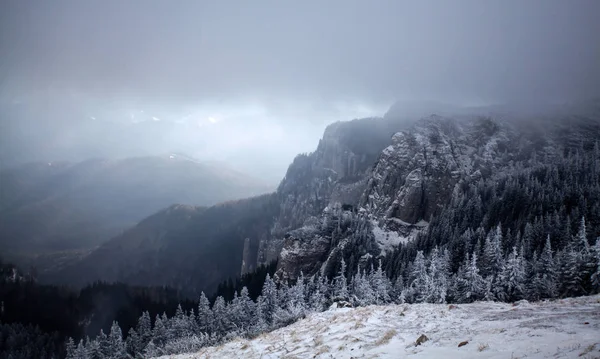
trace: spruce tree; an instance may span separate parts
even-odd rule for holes
[[[263,300],[263,306],[261,309],[264,316],[265,321],[267,325],[271,325],[273,316],[277,307],[277,290],[276,286],[274,282],[271,278],[269,274],[267,274],[263,287],[261,295]]]
[[[288,282],[286,281],[279,282],[275,281],[280,285],[278,285],[277,296],[277,307],[281,308],[286,307],[287,304],[289,300],[289,289]]]
[[[141,345],[139,337],[136,330],[132,326],[129,330],[125,343],[126,350],[131,356],[135,356],[136,353],[141,352],[143,349],[140,349]]]
[[[253,322],[253,318],[255,317],[256,305],[250,298],[248,289],[244,286],[241,291],[239,297],[239,308],[241,313],[239,315],[240,326],[243,330],[247,331],[252,326]]]
[[[74,358],[77,359],[88,359],[88,355],[85,347],[83,339],[81,339],[78,344],[74,352]],[[125,358],[125,355],[124,355],[120,357],[114,357],[117,358]]]
[[[410,290],[408,294],[409,296],[409,301],[414,302],[424,302],[427,297],[428,297],[431,286],[430,283],[431,281],[428,274],[424,255],[422,251],[418,251],[412,266],[410,277]]]
[[[227,315],[235,331],[241,331],[243,326],[243,312],[242,314],[240,299],[237,293],[234,290],[234,296],[231,302],[227,306]]]
[[[152,338],[152,326],[151,319],[150,315],[148,311],[144,311],[138,321],[137,328],[136,330],[139,338],[138,352],[142,352],[145,347],[150,341]]]
[[[161,356],[165,354],[165,353],[162,349],[162,347],[157,346],[154,342],[153,340],[149,342],[149,343],[144,350],[144,358],[152,358]]]
[[[166,344],[168,337],[167,329],[162,319],[157,313],[155,321],[152,338],[153,346],[161,348]]]
[[[75,357],[75,351],[77,346],[76,346],[74,341],[73,338],[69,337],[66,342],[65,347],[66,355],[66,359],[74,359]]]
[[[498,298],[505,301],[514,301],[523,299],[525,291],[525,270],[523,258],[518,253],[516,247],[513,247],[513,250],[508,259],[500,275],[500,282],[502,290],[499,293]]]
[[[376,297],[368,277],[363,269],[362,273],[358,272],[354,278],[354,286],[356,301],[356,305],[365,306],[377,303],[376,302]]]
[[[538,273],[540,282],[540,298],[555,298],[557,295],[557,288],[556,283],[558,279],[556,266],[552,251],[550,236],[548,235],[543,251],[539,259],[539,263],[537,267],[539,271]]]
[[[322,311],[326,308],[327,304],[327,299],[328,287],[325,275],[319,275],[314,281],[314,287],[310,295],[309,300],[309,304],[310,310],[318,312]]]
[[[594,246],[590,248],[591,256],[593,259],[595,265],[594,265],[592,273],[590,277],[592,288],[591,288],[594,293],[600,293],[600,237],[598,237]]]
[[[163,314],[161,317],[162,323],[164,324],[166,336],[166,340],[165,344],[172,340],[176,338],[175,331],[173,330],[173,326],[175,317],[171,317],[171,318],[167,317],[166,312],[163,312]]]
[[[109,343],[110,349],[110,353],[109,358],[126,358],[126,351],[125,344],[123,341],[121,328],[116,321],[113,321],[108,339],[110,344]]]
[[[305,298],[306,290],[304,280],[304,276],[302,272],[301,273],[297,280],[295,285],[290,288],[288,292],[288,301],[289,305],[297,308],[302,311],[303,314],[306,309],[306,302]]]
[[[171,324],[170,329],[171,334],[168,337],[172,339],[190,336],[193,334],[193,326],[191,322],[190,323],[190,318],[185,312],[179,304],[176,310],[175,316],[170,319]]]
[[[589,250],[589,243],[587,237],[587,235],[586,222],[584,217],[582,217],[580,222],[580,226],[577,234],[574,249],[585,255]]]
[[[392,296],[395,303],[399,304],[403,304],[404,302],[403,291],[404,293],[404,283],[402,275],[398,275],[393,285],[393,292]]]
[[[478,300],[484,299],[486,283],[479,273],[479,270],[477,264],[477,254],[474,252],[469,260],[468,254],[464,265],[457,275],[456,282],[456,301],[463,303],[469,303]]]
[[[582,217],[579,230],[576,237],[576,248],[579,250],[581,258],[580,271],[581,283],[584,293],[594,292],[595,288],[593,276],[596,271],[596,261],[595,246],[590,246],[587,237],[586,220]]]
[[[595,269],[591,275],[592,290],[596,293],[600,292],[600,237],[598,237],[595,244],[592,248],[592,252],[595,263]]]
[[[347,285],[347,280],[345,274],[346,269],[346,265],[344,260],[342,257],[340,264],[340,268],[337,275],[334,279],[333,296],[333,301],[339,301],[341,300],[346,301],[349,299],[349,295]]]
[[[531,260],[529,261],[525,261],[525,299],[532,301],[539,301],[542,297],[542,292],[544,291],[542,278],[541,273],[541,268],[540,257],[536,251],[535,251]]]
[[[445,303],[448,289],[448,278],[449,262],[447,250],[444,254],[440,253],[437,247],[435,247],[431,254],[431,258],[428,270],[428,274],[430,279],[430,287],[427,291],[427,297],[424,301],[431,303]]]
[[[389,280],[385,274],[382,269],[382,264],[380,259],[377,268],[371,275],[370,281],[373,292],[375,298],[375,304],[381,305],[382,304],[389,303],[391,299],[389,294],[391,290],[391,284]]]
[[[265,309],[266,305],[264,298],[260,295],[256,301],[256,309],[254,315],[253,325],[250,329],[250,335],[258,335],[268,330],[269,326],[266,319]]]
[[[198,313],[197,317],[198,327],[200,332],[208,333],[213,330],[212,326],[213,320],[212,310],[210,308],[210,303],[203,291],[201,293],[198,306]]]
[[[231,328],[230,322],[228,316],[226,304],[224,299],[222,296],[218,296],[215,301],[212,309],[214,317],[215,333],[223,337]]]
[[[577,296],[585,294],[582,284],[583,281],[581,277],[582,258],[582,254],[572,246],[568,246],[563,252],[561,257],[560,278],[561,289],[560,293],[560,297]]]
[[[110,358],[111,352],[111,344],[108,337],[101,328],[100,333],[100,334],[99,334],[96,339],[97,343],[98,341],[99,349],[100,353],[103,358]]]
[[[100,349],[100,345],[98,341],[99,340],[89,340],[89,338],[88,338],[86,346],[87,354],[89,359],[105,359]]]
[[[496,301],[497,299],[496,295],[494,291],[494,282],[492,278],[488,277],[489,278],[484,278],[485,284],[485,288],[483,300],[488,301]]]
[[[486,238],[483,251],[482,274],[485,277],[491,276],[493,279],[499,274],[502,269],[503,259],[501,244],[502,236],[501,226],[499,224],[495,230],[490,232]]]

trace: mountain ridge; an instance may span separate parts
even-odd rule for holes
[[[229,208],[238,214],[237,224],[258,221],[260,229],[238,227],[235,233],[224,230],[231,222],[226,218],[218,218],[210,225],[224,229],[217,236],[224,235],[237,257],[228,262],[236,268],[242,268],[242,274],[277,259],[279,278],[293,280],[302,271],[307,274],[323,271],[328,275],[337,271],[340,258],[347,260],[349,272],[375,264],[377,259],[391,256],[392,252],[426,232],[430,223],[454,198],[457,189],[504,172],[532,165],[538,156],[552,157],[584,147],[588,152],[600,134],[600,127],[595,109],[589,111],[591,117],[582,116],[583,111],[571,110],[554,114],[491,117],[486,114],[463,112],[451,116],[431,115],[418,118],[393,117],[391,111],[383,118],[373,118],[334,123],[327,128],[314,153],[297,155],[275,193],[268,195],[269,209],[264,216],[238,210],[233,202]],[[187,238],[199,237],[207,228],[200,224],[183,229]],[[168,284],[175,287],[192,286],[194,290],[201,290],[206,280],[182,283],[176,280]],[[196,241],[191,250],[200,254],[203,250],[202,241]],[[250,208],[260,207],[262,200],[247,199]],[[212,283],[228,279],[214,272],[217,277]],[[167,283],[150,281],[154,285],[163,285]],[[124,279],[133,274],[123,273]]]
[[[183,203],[208,206],[240,197],[268,192],[270,187],[240,172],[211,163],[207,164],[183,159],[179,155],[167,154],[162,156],[150,156],[116,159],[93,159],[73,163],[67,162],[31,163],[4,169],[0,173],[0,246],[7,256],[15,256],[21,264],[26,258],[62,252],[66,255],[73,250],[88,250],[113,237],[146,217],[174,203]]]

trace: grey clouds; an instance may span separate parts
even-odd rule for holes
[[[131,119],[142,110],[163,121],[204,123],[194,136],[186,129],[186,138],[192,151],[210,147],[219,153],[219,141],[234,146],[248,134],[248,144],[239,146],[239,151],[256,154],[254,161],[275,146],[287,144],[281,155],[270,160],[282,163],[275,170],[279,176],[295,152],[313,149],[324,126],[330,122],[371,115],[381,115],[394,100],[433,100],[461,105],[475,105],[516,101],[566,101],[600,95],[600,2],[594,0],[484,1],[191,1],[58,1],[4,1],[0,6],[0,99],[4,105],[54,102],[67,105],[54,105],[46,119],[27,119],[32,122],[67,117],[59,112],[78,113],[73,118]],[[206,136],[210,124],[224,129]]]

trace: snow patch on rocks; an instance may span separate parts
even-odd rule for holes
[[[378,244],[381,249],[381,253],[383,256],[386,252],[391,251],[396,248],[401,243],[406,243],[412,239],[412,236],[404,237],[406,236],[401,236],[398,232],[390,230],[379,228],[377,221],[372,220],[372,232],[375,238],[376,243]]]

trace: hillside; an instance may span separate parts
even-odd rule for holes
[[[259,336],[254,339],[236,339],[223,345],[206,347],[196,353],[164,356],[163,359],[224,358],[336,358],[487,358],[600,358],[600,295],[587,297],[573,298],[544,302],[519,302],[514,304],[483,302],[459,305],[427,304],[372,306],[353,309],[331,309],[325,312],[311,314],[291,325]],[[422,334],[429,339],[416,347],[415,343]],[[467,343],[459,348],[461,342]]]
[[[33,256],[43,254],[42,260],[58,256],[63,252],[90,249],[109,239],[148,216],[174,203],[202,206],[209,206],[220,202],[267,192],[267,186],[241,173],[210,163],[198,163],[176,154],[159,157],[144,157],[109,160],[96,159],[77,163],[35,163],[4,169],[0,173],[0,247],[6,255]]]
[[[58,272],[51,273],[43,279],[47,281],[82,286],[90,282],[101,280],[110,282],[117,281],[135,285],[152,286],[170,286],[196,298],[202,289],[211,294],[222,280],[240,275],[241,261],[246,238],[259,238],[267,234],[273,218],[279,209],[273,195],[264,195],[247,199],[227,202],[207,208],[179,205],[173,205],[143,220],[139,224],[106,242],[80,260]]]

